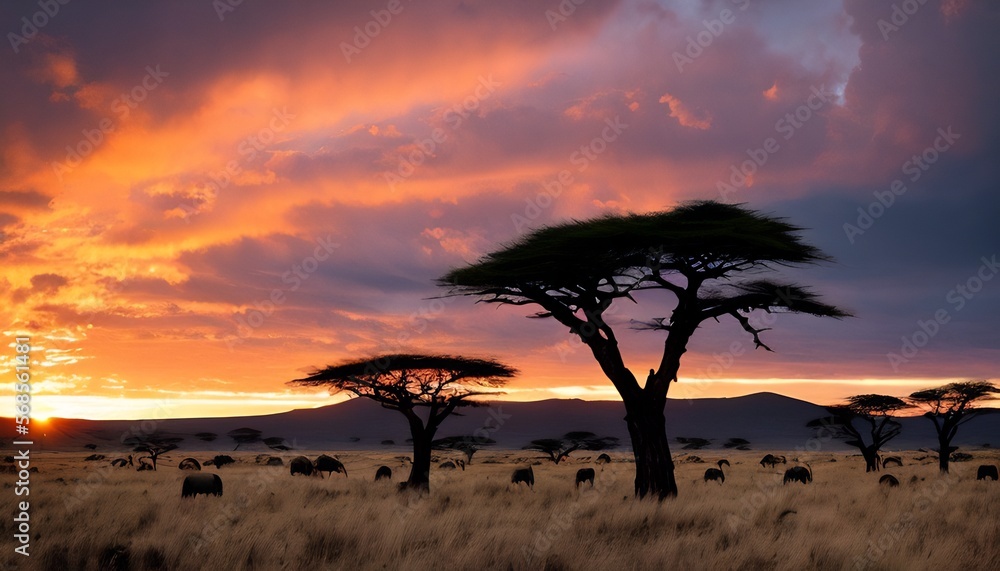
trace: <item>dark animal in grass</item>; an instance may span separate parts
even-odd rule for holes
[[[327,472],[331,477],[333,472],[342,473],[347,477],[347,471],[345,466],[338,460],[327,455],[320,455],[315,461],[314,466],[317,472],[319,472],[322,478],[322,472]]]
[[[513,484],[526,483],[528,487],[533,489],[534,481],[534,477],[532,467],[528,466],[527,468],[521,468],[515,469],[512,475],[511,482]]]
[[[306,476],[310,476],[314,474],[314,472],[319,473],[314,468],[313,464],[309,459],[304,456],[299,456],[294,458],[289,462],[290,472],[291,475],[301,474]]]
[[[610,463],[612,461],[609,455],[605,453],[601,453],[597,458],[596,463],[599,465]]]
[[[195,459],[190,457],[184,459],[178,464],[178,468],[182,470],[196,470],[200,471],[202,468],[199,462]]]
[[[594,486],[595,470],[592,468],[582,468],[577,471],[576,476],[575,484],[578,489],[581,483],[589,482],[592,488]]]
[[[139,466],[135,469],[138,471],[151,471],[154,469],[151,463],[147,462],[147,457],[143,457],[139,459]]]
[[[786,460],[784,456],[775,456],[771,454],[766,454],[760,462],[760,466],[764,467],[768,466],[774,468],[778,464],[785,464]]]
[[[378,468],[375,475],[375,481],[386,479],[391,480],[392,474],[392,470],[388,467],[383,465]]]
[[[813,476],[810,467],[795,466],[788,469],[784,472],[783,484],[797,481],[806,484],[812,482]]]
[[[997,466],[993,465],[980,465],[977,471],[977,480],[982,480],[991,479],[997,482],[998,478],[998,470]]]
[[[721,485],[725,480],[725,475],[722,469],[722,465],[730,466],[729,462],[724,459],[717,461],[718,468],[710,468],[705,471],[704,478],[705,482],[718,480]]]
[[[463,460],[449,461],[451,460],[439,463],[439,468],[447,470],[453,470],[459,467],[464,471],[465,469],[465,463]]]
[[[110,463],[114,467],[124,467],[128,466],[128,462],[126,459],[122,458],[117,458]]]
[[[882,467],[886,468],[893,464],[900,467],[903,465],[901,457],[895,456],[885,457],[882,461]]]
[[[212,463],[217,469],[229,464],[235,464],[235,460],[231,457],[227,455],[217,455],[212,459]]]
[[[884,474],[879,480],[879,485],[887,485],[890,487],[898,487],[899,483],[898,479],[893,476],[889,474]]]
[[[199,494],[221,496],[223,493],[223,486],[222,481],[219,475],[214,473],[201,473],[186,476],[183,483],[182,490],[182,497],[193,497]]]

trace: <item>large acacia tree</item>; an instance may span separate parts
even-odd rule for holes
[[[442,355],[390,354],[370,359],[350,360],[318,370],[309,377],[290,381],[293,385],[326,386],[334,392],[346,392],[376,401],[386,408],[400,412],[407,419],[413,442],[413,456],[407,488],[417,490],[429,491],[429,476],[434,436],[441,423],[459,407],[482,405],[469,397],[496,393],[495,389],[504,385],[518,371],[496,361]]]
[[[914,392],[907,398],[913,405],[925,410],[924,417],[932,421],[938,438],[939,467],[941,473],[949,473],[949,457],[958,448],[950,445],[960,426],[982,414],[998,412],[998,409],[987,409],[979,408],[980,401],[993,399],[995,394],[1000,394],[1000,389],[990,382],[984,381],[969,381],[948,384],[940,387]]]
[[[829,429],[834,436],[859,449],[866,463],[866,472],[879,471],[881,466],[881,458],[879,454],[881,447],[900,434],[902,426],[892,415],[897,412],[910,407],[906,402],[896,397],[874,394],[865,394],[849,397],[846,404],[826,407],[830,415],[810,422],[807,426]],[[867,442],[861,431],[866,429],[869,434]],[[854,425],[857,420],[863,429]]]
[[[677,380],[681,359],[693,334],[703,322],[730,318],[753,338],[755,346],[770,350],[758,336],[764,329],[755,327],[749,316],[754,310],[792,312],[838,318],[848,315],[799,285],[761,278],[762,273],[780,266],[797,266],[829,260],[822,252],[800,240],[800,229],[782,220],[740,206],[707,201],[684,204],[672,210],[645,214],[612,215],[540,228],[462,268],[453,269],[439,280],[439,284],[450,289],[449,295],[470,295],[489,303],[538,306],[537,318],[554,318],[582,340],[623,399],[636,467],[635,492],[640,498],[651,494],[661,499],[678,493],[665,428],[664,408],[670,383]],[[674,307],[668,317],[650,317],[643,327],[664,333],[663,353],[642,384],[624,361],[613,325],[603,318],[616,300],[638,301],[638,292],[651,289]]]

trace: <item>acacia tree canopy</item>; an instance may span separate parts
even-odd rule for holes
[[[576,450],[588,450],[595,451],[608,449],[617,445],[619,439],[615,437],[599,437],[592,432],[580,431],[566,433],[562,438],[548,438],[534,440],[522,448],[526,450],[535,450],[547,454],[548,458],[557,464]]]

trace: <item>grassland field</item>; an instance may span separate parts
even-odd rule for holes
[[[706,462],[694,463],[686,453],[675,458],[680,497],[662,502],[633,499],[633,467],[629,453],[612,454],[614,462],[599,467],[581,452],[556,466],[525,451],[481,451],[466,471],[433,470],[429,496],[397,493],[395,483],[405,479],[410,467],[398,453],[331,451],[345,463],[349,474],[322,478],[289,475],[288,466],[257,466],[257,452],[220,452],[237,458],[236,465],[204,468],[223,477],[224,495],[180,499],[181,482],[188,473],[177,469],[177,461],[189,455],[205,461],[214,453],[177,451],[163,457],[156,472],[111,467],[109,461],[83,461],[86,454],[42,452],[33,459],[39,471],[31,475],[31,557],[25,558],[5,549],[0,568],[69,570],[126,569],[212,570],[483,569],[517,570],[764,569],[1000,569],[1000,482],[975,480],[979,464],[1000,464],[998,451],[973,450],[974,460],[952,464],[950,476],[939,475],[936,459],[918,451],[900,453],[905,465],[866,475],[861,457],[831,453],[782,453],[811,464],[814,482],[782,484],[783,465],[768,469],[757,464],[765,452],[695,451]],[[509,484],[513,468],[537,461],[534,490]],[[705,470],[723,456],[730,461],[724,484],[702,481]],[[577,469],[595,467],[596,486],[573,487]],[[14,514],[18,499],[7,476],[2,499],[6,514]],[[393,482],[373,482],[374,473],[381,464],[393,468]],[[877,484],[881,473],[894,474],[902,484],[892,489]],[[1,522],[5,538],[16,534],[11,515]],[[286,461],[299,453],[283,453]]]

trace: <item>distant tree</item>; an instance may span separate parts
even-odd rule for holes
[[[807,427],[827,429],[833,437],[843,440],[846,444],[858,448],[866,463],[866,472],[880,471],[881,465],[881,458],[879,454],[881,447],[900,434],[902,426],[892,415],[897,412],[909,408],[909,404],[896,397],[874,394],[865,394],[848,397],[847,404],[824,407],[831,415],[808,422]],[[854,425],[856,420],[869,431],[867,442],[860,429]]]
[[[265,445],[274,450],[279,451],[287,451],[292,449],[287,443],[285,439],[281,437],[269,437],[262,440]]]
[[[262,441],[262,432],[258,430],[250,428],[239,428],[228,432],[227,435],[236,442],[236,447],[234,447],[234,451],[238,449],[240,445],[247,445],[256,443]]]
[[[635,496],[664,498],[678,493],[665,425],[665,407],[669,386],[678,380],[681,360],[693,335],[705,323],[729,317],[752,337],[755,346],[769,350],[759,336],[767,329],[754,324],[753,311],[792,313],[839,318],[849,315],[839,308],[823,303],[817,295],[798,285],[763,278],[760,274],[784,266],[803,266],[830,259],[819,250],[803,242],[796,227],[780,219],[736,205],[707,201],[684,204],[668,211],[639,214],[615,214],[540,228],[466,266],[451,270],[438,281],[450,294],[478,297],[481,302],[520,306],[535,305],[540,310],[531,317],[552,318],[581,340],[621,396],[635,460]],[[650,317],[638,327],[664,333],[662,353],[643,380],[626,364],[613,323],[604,318],[616,301],[645,304],[665,299],[673,306],[668,317]]]
[[[984,401],[996,399],[995,395],[1000,393],[1000,388],[988,381],[969,381],[948,384],[940,387],[914,392],[906,400],[925,411],[923,416],[933,422],[938,439],[939,468],[941,473],[949,473],[949,456],[959,448],[950,445],[960,426],[982,414],[999,412],[993,408],[985,409],[977,407]]]
[[[200,432],[193,435],[198,439],[207,442],[211,442],[217,439],[218,435],[214,433],[208,432]]]
[[[183,441],[182,437],[162,435],[154,433],[147,435],[137,435],[123,438],[122,442],[127,445],[134,446],[133,451],[146,453],[151,461],[154,472],[157,467],[157,461],[160,455],[178,448],[179,443]],[[140,460],[142,457],[136,458]]]
[[[556,465],[574,451],[581,450],[599,451],[614,447],[619,439],[615,437],[599,437],[592,432],[580,431],[566,433],[562,438],[551,438],[534,440],[522,448],[526,450],[533,450],[545,453]]]
[[[89,443],[91,444],[87,444],[83,447],[92,451],[96,451],[97,447],[97,445],[95,444]]]
[[[680,443],[685,445],[681,449],[690,450],[700,450],[712,444],[710,440],[698,437],[677,437],[676,440]]]
[[[433,448],[439,450],[452,450],[460,452],[466,455],[466,463],[471,465],[474,454],[480,450],[485,446],[496,444],[496,441],[485,436],[481,437],[472,435],[466,435],[464,436],[453,436],[435,440],[432,444]]]
[[[319,370],[307,378],[290,381],[293,385],[326,386],[335,391],[349,392],[357,396],[372,399],[386,408],[400,412],[408,421],[413,442],[413,458],[407,488],[428,491],[432,445],[435,434],[442,422],[459,407],[481,405],[470,397],[493,393],[481,390],[501,387],[516,374],[516,370],[493,360],[467,358],[441,355],[391,354],[369,359],[351,360]]]
[[[729,438],[723,445],[724,448],[735,448],[738,450],[750,450],[749,446],[750,442],[745,439],[736,437],[734,438]]]

